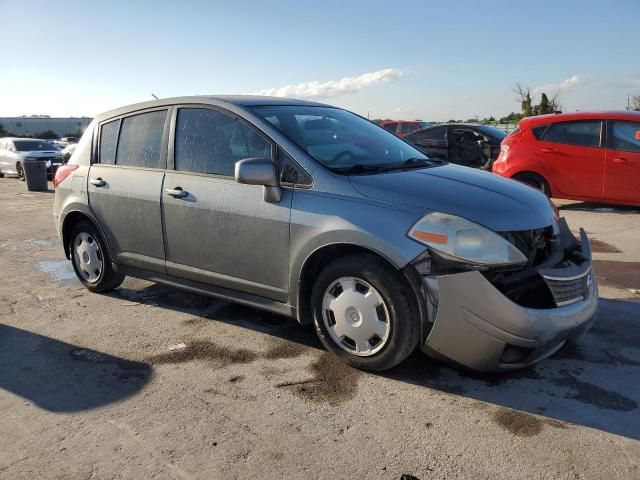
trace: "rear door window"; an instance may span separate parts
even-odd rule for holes
[[[410,133],[416,130],[417,128],[414,124],[408,123],[402,123],[401,126],[401,130],[400,128],[401,133]]]
[[[99,163],[112,165],[115,164],[116,150],[116,145],[119,127],[120,125],[120,119],[103,124],[101,127],[100,134],[99,157]]]
[[[599,147],[601,135],[601,121],[593,121],[560,122],[551,124],[541,138],[543,141],[555,143],[588,147]]]
[[[229,176],[234,176],[235,164],[238,160],[254,157],[267,158],[272,159],[272,144],[254,129],[235,118],[231,116],[216,110],[200,108],[181,108],[178,112],[175,139],[175,169],[181,171]]]
[[[435,127],[413,133],[408,137],[410,140],[423,141],[440,141],[444,142],[446,139],[446,127]]]
[[[532,129],[532,132],[535,138],[539,140],[542,139],[544,133],[548,126],[549,125],[542,125],[536,127]]]
[[[613,150],[633,152],[640,153],[640,123],[624,121],[612,121],[610,124],[610,133],[609,148]]]
[[[163,168],[161,156],[162,141],[167,110],[160,110],[134,115],[123,119],[117,146],[116,165],[150,168]]]

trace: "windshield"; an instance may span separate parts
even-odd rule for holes
[[[476,127],[478,128],[478,130],[485,134],[490,136],[500,141],[506,137],[507,135],[505,132],[496,128],[484,125],[480,125]]]
[[[424,162],[431,162],[424,154],[384,129],[354,114],[339,108],[307,106],[260,106],[252,109],[309,154],[313,158],[333,171],[354,173],[358,171],[379,171],[386,169],[405,167],[410,168],[427,166]]]
[[[51,142],[40,140],[15,140],[14,144],[17,151],[39,151],[56,150],[56,149]]]

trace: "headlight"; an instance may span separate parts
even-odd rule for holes
[[[408,233],[409,237],[425,245],[446,257],[469,264],[481,266],[512,266],[525,264],[527,259],[522,252],[501,236],[484,227],[460,217],[439,212],[434,212],[426,215],[414,225]]]

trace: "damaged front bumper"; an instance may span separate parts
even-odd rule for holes
[[[444,275],[423,276],[428,295],[431,328],[422,347],[423,351],[432,356],[443,357],[462,365],[482,372],[511,370],[533,364],[557,351],[568,340],[577,338],[586,332],[594,321],[598,299],[598,289],[591,270],[591,253],[589,243],[585,233],[581,230],[581,241],[576,252],[582,260],[579,264],[566,262],[561,266],[537,270],[536,274],[546,283],[553,294],[555,306],[548,308],[533,308],[517,304],[496,287],[480,271],[469,271]]]

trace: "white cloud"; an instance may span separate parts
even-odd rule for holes
[[[566,79],[562,82],[558,84],[552,84],[536,87],[533,91],[533,93],[542,93],[542,92],[554,94],[583,85],[588,81],[588,76],[574,74],[570,77]]]
[[[306,82],[294,85],[288,85],[276,88],[263,89],[253,93],[255,95],[263,95],[281,97],[312,99],[317,99],[335,97],[343,95],[356,93],[363,88],[380,83],[385,83],[393,81],[403,76],[405,72],[401,70],[392,68],[387,68],[382,70],[362,74],[356,77],[345,77],[339,80],[331,80],[323,83],[316,81]]]

